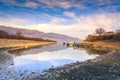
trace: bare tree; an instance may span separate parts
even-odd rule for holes
[[[100,28],[99,28],[95,30],[95,33],[99,35],[100,36],[107,31],[104,30],[106,29]]]
[[[18,36],[22,36],[22,34],[19,30],[19,32],[16,32],[17,37]]]

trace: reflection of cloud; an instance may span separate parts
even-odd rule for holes
[[[56,68],[56,66],[59,66],[71,63],[78,61],[82,62],[89,59],[93,59],[97,57],[99,55],[88,55],[85,51],[81,50],[75,50],[72,48],[69,48],[61,50],[57,51],[49,52],[48,51],[42,52],[35,54],[34,53],[32,50],[31,52],[33,52],[32,54],[29,54],[17,57],[14,59],[15,63],[16,64],[11,66],[11,68],[18,70],[16,71],[23,70],[38,71],[38,70],[42,71],[46,69],[49,69],[53,64]]]
[[[96,57],[92,55],[89,55],[84,51],[75,50],[71,49],[65,49],[67,50],[63,50],[51,52],[43,52],[39,54],[34,54],[36,55],[33,54],[21,56],[24,58],[29,58],[37,60],[50,61],[58,60],[62,60],[66,59],[67,61],[67,59],[70,60],[76,60],[83,61],[88,59],[92,59]]]

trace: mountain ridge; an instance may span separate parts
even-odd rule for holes
[[[21,32],[23,36],[27,37],[38,38],[49,39],[61,42],[68,42],[73,41],[71,42],[76,41],[82,41],[78,38],[72,37],[66,35],[55,33],[51,32],[53,33],[46,33],[41,31],[35,30],[31,30],[20,28],[15,28],[8,26],[0,26],[0,30],[2,30],[10,34],[16,34],[16,32]]]

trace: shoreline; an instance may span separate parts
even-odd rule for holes
[[[116,42],[108,41],[96,41],[94,42],[77,42],[79,43],[77,44],[81,46],[85,44],[86,46],[91,47],[100,48],[104,48],[114,50],[120,50],[120,41]]]
[[[115,73],[114,73],[116,76],[115,75],[114,78],[117,78],[120,79],[120,74],[119,76],[120,72],[119,74],[120,68],[119,69],[120,65],[120,62],[117,63],[117,61],[109,64],[106,64],[104,63],[106,59],[104,58],[110,59],[108,60],[112,59],[115,60],[113,59],[118,57],[119,60],[120,58],[120,52],[118,52],[114,50],[112,51],[107,53],[103,55],[98,56],[97,58],[88,60],[83,62],[77,62],[69,64],[67,64],[63,66],[59,67],[51,68],[48,70],[43,71],[41,74],[41,76],[39,76],[33,80],[40,79],[49,79],[50,76],[52,78],[49,80],[53,79],[54,80],[61,80],[63,79],[70,80],[68,79],[73,80],[79,80],[77,79],[85,80],[83,79],[88,80],[88,79],[93,80],[99,80],[96,76],[93,76],[97,73],[95,73],[96,71],[94,73],[94,70],[99,70],[100,71],[101,69],[101,72],[98,72],[98,74],[99,78],[100,76],[102,80],[111,80],[109,77],[113,77],[114,76],[112,76],[113,74],[111,72],[113,71],[114,72],[114,70],[119,70]],[[104,74],[104,71],[102,72],[102,69],[105,69],[107,74],[108,72],[109,74],[107,78],[108,78],[110,79],[105,79],[105,76],[103,75],[102,74]],[[93,74],[94,74],[94,75],[90,77],[89,77],[86,75],[85,75],[86,73]],[[110,72],[108,71],[112,68],[116,66],[117,67],[119,67],[115,69]],[[88,73],[90,72],[92,71],[92,73]],[[103,73],[100,75],[99,73]],[[77,70],[78,72],[76,75]],[[113,78],[112,80],[115,80]],[[83,74],[84,76],[82,76]],[[94,77],[94,79],[92,78]],[[116,80],[118,79],[115,79]]]
[[[28,74],[28,72],[20,73],[15,72],[11,72],[11,75],[10,76],[17,74],[16,77],[16,79],[23,80],[80,80],[78,79],[85,80],[90,80],[88,79],[93,80],[115,80],[120,79],[120,67],[119,69],[120,65],[120,62],[116,60],[120,60],[120,51],[117,51],[113,49],[113,50],[110,51],[105,54],[98,56],[97,58],[88,60],[83,62],[79,62],[79,61],[69,64],[64,65],[59,67],[52,67],[49,69],[39,73],[33,72],[32,72]],[[12,77],[8,77],[9,79]],[[113,62],[108,62],[111,61]],[[14,80],[14,78],[12,79]],[[9,73],[9,70],[8,71]]]
[[[79,62],[79,61],[69,64],[68,64],[58,67],[53,68],[53,67],[48,70],[43,71],[40,76],[37,77],[33,80],[39,79],[56,80],[80,80],[78,79],[85,80],[100,80],[98,79],[105,80],[119,80],[120,78],[120,62],[116,60],[119,60],[120,58],[120,50],[118,46],[116,48],[116,45],[114,43],[112,44],[109,43],[109,46],[107,47],[106,48],[107,44],[107,42],[105,46],[101,46],[103,45],[101,44],[98,45],[94,44],[94,47],[89,47],[92,45],[88,45],[92,43],[90,43],[84,43],[87,44],[87,47],[85,46],[84,48],[104,48],[102,49],[107,50],[107,52],[97,57],[98,58],[88,60],[83,62]],[[85,75],[88,74],[93,75],[91,76],[87,77],[89,76]],[[102,72],[96,72],[96,70],[98,70]],[[102,71],[104,69],[106,70],[106,72]],[[114,70],[119,70],[115,72],[114,71]],[[95,76],[94,75],[96,75],[96,73],[99,75]],[[105,75],[108,74],[106,78],[106,76],[103,75]],[[114,68],[114,67],[118,67],[119,68]],[[88,68],[90,67],[91,69]],[[98,41],[97,43],[99,43]],[[91,72],[92,70],[92,74]],[[111,46],[112,45],[114,46]]]
[[[9,39],[0,39],[0,49],[9,49],[11,51],[24,49],[28,49],[32,48],[37,47],[48,45],[56,44],[58,42],[47,42],[39,41],[27,40],[23,40]]]
[[[21,71],[17,72],[7,67],[10,65],[14,65],[14,61],[12,55],[9,54],[13,51],[20,50],[29,49],[37,47],[45,46],[49,45],[56,44],[56,42],[45,42],[41,41],[43,42],[37,41],[25,40],[21,40],[11,39],[13,40],[9,39],[0,39],[0,60],[3,60],[1,61],[2,63],[0,65],[1,65],[0,68],[0,79],[5,80],[10,80],[8,79],[17,80],[29,80],[34,77],[39,75],[40,73],[26,71],[22,72]],[[2,62],[3,61],[5,62]]]
[[[119,54],[116,55],[117,52],[114,50],[110,52],[103,55],[98,56],[97,58],[88,60],[83,62],[79,62],[79,61],[69,64],[64,65],[59,67],[52,67],[49,69],[39,73],[40,72],[36,73],[38,72],[27,72],[29,71],[21,72],[22,71],[18,72],[12,71],[8,69],[9,70],[2,68],[1,67],[0,75],[1,73],[1,78],[3,78],[3,79],[4,80],[4,78],[9,79],[12,78],[10,79],[16,80],[14,79],[25,80],[60,80],[72,77],[74,78],[70,80],[77,80],[74,74],[74,73],[72,74],[71,72],[74,72],[79,71],[83,73],[81,74],[86,74],[86,72],[88,72],[93,69],[93,73],[94,72],[94,68],[97,67],[97,68],[102,67],[101,69],[107,68],[106,67],[105,65],[104,68],[102,64],[102,66],[98,65],[100,66],[95,65],[96,64],[100,63],[103,59],[103,62],[105,57],[106,59],[106,57],[111,59],[112,58],[117,57],[119,56],[120,58],[120,51]],[[83,80],[84,77],[85,77],[85,80],[87,80],[87,74],[86,77],[85,76],[78,75],[82,77],[83,77],[82,80]],[[95,67],[90,69],[89,70],[89,66],[93,66],[94,64],[95,66]],[[115,65],[119,66],[120,66],[120,64],[118,65],[116,62]],[[63,76],[67,74],[67,77]],[[113,65],[115,64],[110,64]],[[9,72],[9,77],[8,75]],[[94,79],[97,80],[99,79]],[[13,76],[14,74],[14,78]],[[92,78],[91,80],[93,80]],[[104,80],[103,78],[102,80]],[[107,78],[106,80],[108,80]],[[111,80],[110,78],[109,80]],[[111,66],[110,67],[111,69]]]

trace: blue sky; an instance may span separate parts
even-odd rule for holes
[[[10,26],[12,27],[29,29],[33,29],[45,32],[53,32],[63,34],[70,36],[81,38],[85,38],[88,34],[93,33],[96,28],[102,27],[106,29],[107,30],[113,30],[120,29],[120,22],[119,24],[120,18],[120,0],[0,0],[0,25]]]

